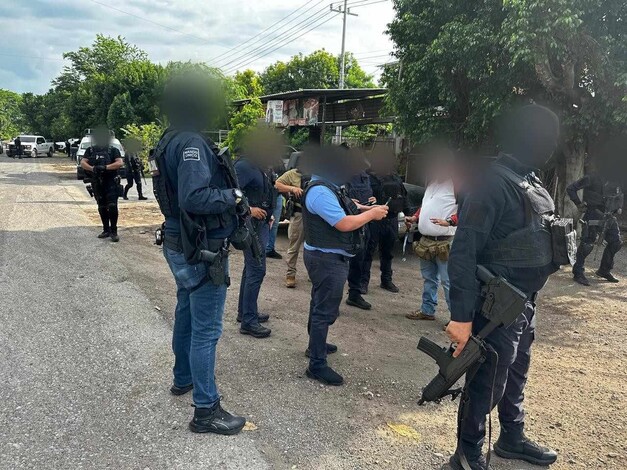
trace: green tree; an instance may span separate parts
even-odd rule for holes
[[[8,90],[0,89],[0,139],[9,139],[14,137],[21,132],[24,120],[20,105],[23,98],[19,94]]]
[[[320,89],[337,88],[339,83],[340,59],[324,50],[318,50],[307,56],[300,54],[294,56],[287,62],[278,61],[265,69],[260,78],[264,94],[269,94],[301,89]],[[366,74],[351,53],[346,55],[346,86],[350,88],[375,87],[371,76]]]
[[[230,120],[230,130],[225,142],[234,156],[248,133],[264,116],[264,107],[258,98],[252,98],[250,102],[243,106],[241,110],[234,112]]]
[[[624,14],[620,0],[484,0],[473,2],[434,2],[430,0],[395,0],[396,16],[387,30],[396,46],[397,64],[386,67],[383,79],[390,91],[388,100],[402,130],[419,142],[445,136],[459,145],[479,147],[490,143],[493,123],[504,110],[515,104],[535,101],[555,109],[562,119],[564,140],[558,165],[561,187],[558,206],[568,212],[571,208],[565,200],[563,186],[582,174],[584,152],[601,129],[617,131],[626,124],[625,94],[627,78]]]
[[[121,130],[124,136],[134,138],[141,142],[143,150],[140,152],[140,156],[145,163],[147,162],[148,153],[150,149],[155,147],[160,139],[166,127],[157,122],[151,122],[153,123],[141,124],[142,125],[131,124],[122,128]]]
[[[264,93],[259,74],[249,69],[242,72],[237,72],[233,78],[235,86],[240,87],[240,91],[244,98],[248,98],[261,96]]]
[[[110,129],[117,131],[126,125],[134,123],[136,119],[134,109],[130,101],[130,94],[127,92],[115,96],[107,114],[107,123]]]

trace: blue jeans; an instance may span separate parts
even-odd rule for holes
[[[242,327],[250,327],[258,324],[258,298],[262,283],[266,273],[266,258],[265,253],[262,249],[262,255],[261,264],[257,263],[252,254],[252,250],[248,249],[244,251],[244,266],[240,286],[238,308],[238,315],[242,320]],[[258,222],[254,222],[262,248],[267,245],[269,234],[269,225],[266,221]]]
[[[441,282],[444,291],[446,301],[450,312],[449,279],[447,268],[447,261],[442,261],[438,259],[432,260],[428,260],[420,259],[421,274],[424,280],[424,286],[422,298],[421,312],[427,315],[435,315],[435,311],[438,301],[438,287]]]
[[[210,408],[220,399],[214,377],[216,346],[222,332],[222,321],[227,289],[226,285],[215,285],[205,281],[207,274],[206,264],[188,265],[182,253],[164,247],[164,255],[173,274],[177,285],[177,301],[173,331],[172,347],[175,357],[174,372],[174,385],[182,387],[193,383],[193,400],[196,407],[203,408]]]
[[[279,226],[281,216],[283,207],[283,197],[280,193],[276,200],[276,206],[273,213],[274,219],[274,223],[272,229],[270,230],[268,242],[266,246],[266,253],[270,252],[275,250],[275,244]]]

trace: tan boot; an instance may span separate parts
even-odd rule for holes
[[[286,276],[285,285],[288,288],[295,288],[296,286],[296,280],[295,276]]]

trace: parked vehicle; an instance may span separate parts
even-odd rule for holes
[[[46,140],[43,136],[31,135],[21,135],[19,136],[22,146],[22,151],[24,156],[29,156],[36,158],[41,155],[47,155],[48,157],[52,157],[54,152],[54,143]],[[14,142],[12,139],[5,148],[8,156],[12,156],[15,151]]]

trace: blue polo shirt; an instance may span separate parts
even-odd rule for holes
[[[319,184],[308,190],[305,201],[307,210],[311,213],[319,216],[326,222],[333,227],[347,215],[341,206],[335,194],[328,188]],[[304,249],[312,251],[320,251],[326,253],[334,253],[349,257],[354,256],[341,249],[336,249],[315,247],[310,245],[305,242]],[[312,175],[311,181],[318,181],[324,179],[316,175]],[[330,183],[327,179],[323,181]]]

